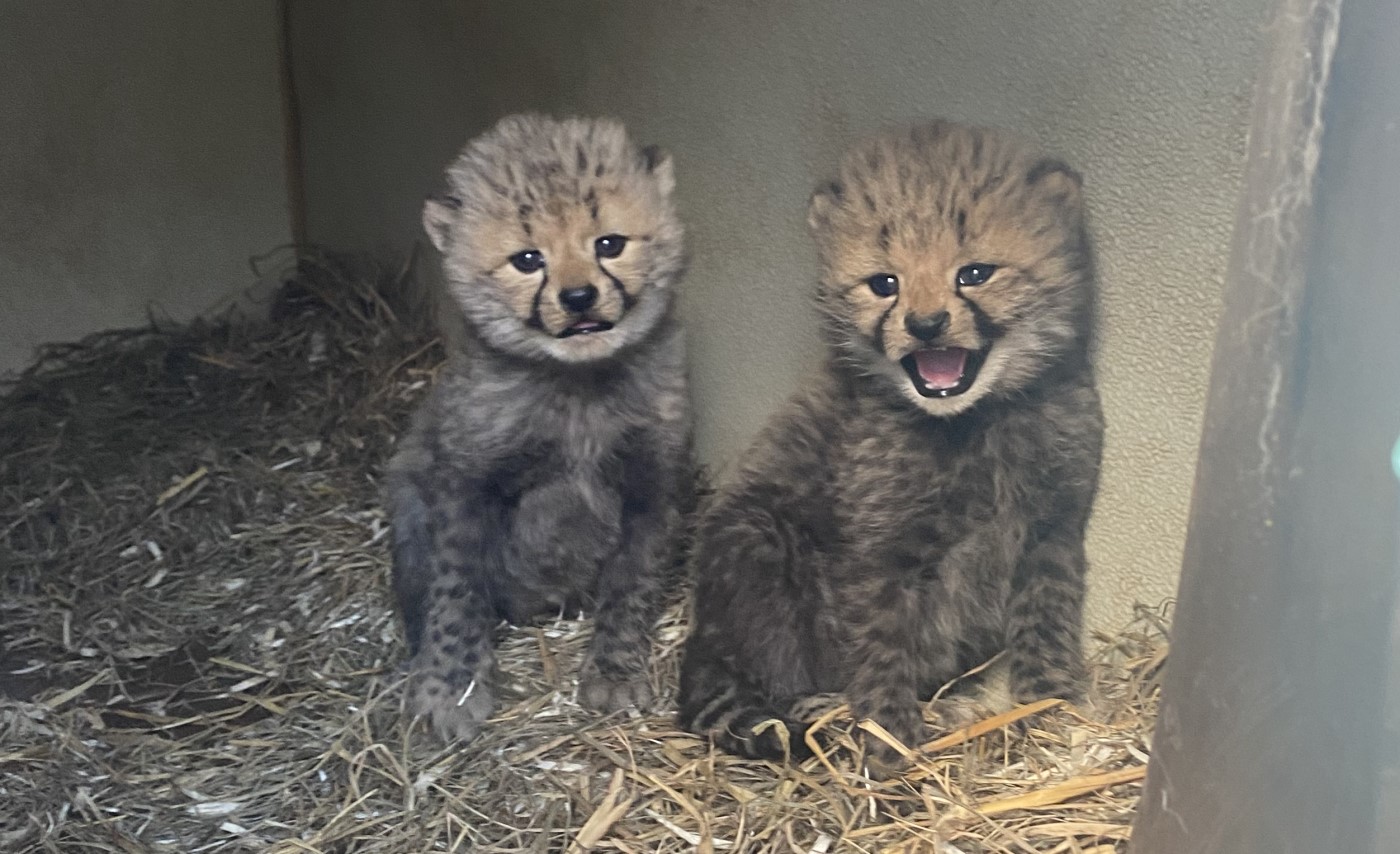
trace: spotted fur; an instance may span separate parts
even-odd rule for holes
[[[403,440],[385,478],[392,521],[393,578],[411,654],[407,709],[446,738],[472,739],[493,709],[494,629],[502,619],[518,624],[542,614],[596,612],[593,645],[580,676],[579,701],[608,711],[649,702],[646,663],[660,596],[691,490],[690,433],[682,332],[673,314],[673,289],[682,273],[682,229],[673,207],[670,159],[632,144],[621,125],[611,121],[512,116],[467,145],[447,173],[447,191],[425,205],[424,226],[442,256],[447,289],[468,330]],[[542,266],[524,272],[511,260],[523,252],[538,252]],[[588,306],[571,300],[568,293],[593,288]],[[598,240],[626,239],[615,258]]]
[[[783,719],[796,754],[806,753],[801,722],[790,718],[792,705],[816,693],[844,692],[858,718],[871,718],[910,747],[926,738],[921,701],[971,666],[1007,649],[1013,698],[1080,697],[1084,674],[1080,640],[1085,564],[1083,538],[1099,472],[1103,422],[1088,354],[1093,276],[1077,174],[1000,133],[937,122],[875,136],[850,150],[836,179],[813,195],[808,219],[821,259],[820,307],[830,356],[759,436],[699,523],[693,565],[697,581],[694,627],[685,647],[679,699],[681,724],[741,756],[777,758],[784,754],[778,728],[757,726],[767,719]],[[921,347],[960,355],[964,381],[976,355],[981,363],[964,392],[928,394],[915,354]],[[899,753],[868,739],[866,759],[879,775],[899,768]],[[980,285],[958,285],[970,264],[997,267]],[[897,292],[881,295],[888,282],[876,275],[896,277]]]

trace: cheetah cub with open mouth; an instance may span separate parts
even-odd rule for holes
[[[423,225],[442,257],[447,289],[468,330],[388,467],[387,496],[392,522],[393,585],[402,611],[411,658],[406,708],[447,739],[472,739],[493,710],[494,630],[502,619],[518,624],[544,614],[595,612],[595,635],[579,681],[579,701],[605,712],[649,702],[646,668],[660,595],[690,491],[690,430],[682,332],[673,313],[673,291],[683,267],[682,230],[672,203],[673,177],[669,158],[632,144],[621,125],[613,121],[512,116],[467,145],[447,172],[448,190],[425,204]]]
[[[1092,275],[1078,175],[996,132],[937,122],[877,136],[852,148],[836,180],[813,195],[808,219],[821,261],[820,307],[830,356],[765,429],[700,522],[692,564],[697,581],[694,627],[685,647],[679,699],[681,724],[728,751],[751,757],[782,758],[781,730],[761,723],[784,719],[795,756],[808,753],[792,704],[818,693],[843,692],[857,719],[872,719],[910,748],[926,740],[921,703],[949,680],[1006,649],[1014,699],[1077,698],[1082,690],[1081,613],[1086,565],[1083,538],[1098,479],[1103,423],[1089,358]],[[879,739],[866,738],[866,760],[879,777],[898,770],[902,756]]]

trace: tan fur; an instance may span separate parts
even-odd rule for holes
[[[632,298],[636,296],[635,283],[642,280],[641,255],[656,223],[663,218],[659,200],[640,193],[627,182],[614,180],[590,188],[596,193],[599,216],[595,221],[586,203],[578,199],[557,199],[524,217],[490,221],[469,234],[468,251],[475,257],[496,262],[494,267],[481,271],[506,294],[519,317],[529,317],[539,280],[538,274],[522,274],[509,263],[509,257],[524,248],[538,248],[549,260],[550,286],[540,304],[545,330],[556,334],[568,323],[568,316],[552,296],[564,288],[592,284],[601,291],[596,313],[602,319],[616,323],[623,313],[623,300],[598,269],[598,263],[622,283]],[[595,261],[593,243],[597,237],[613,233],[633,236],[620,258]],[[534,237],[525,233],[522,222],[528,224]]]
[[[992,321],[1009,329],[1008,336],[992,352],[976,387],[951,399],[925,399],[907,387],[908,398],[932,414],[951,415],[969,408],[988,390],[1013,391],[1034,378],[1034,363],[1059,355],[1045,350],[1040,325],[1057,325],[1053,339],[1073,338],[1072,319],[1053,309],[1037,319],[1031,315],[1067,303],[1063,290],[1078,279],[1070,266],[1078,256],[1064,251],[1065,240],[1083,228],[1079,177],[1063,165],[1051,163],[1035,183],[1023,178],[1045,159],[1016,139],[967,127],[938,123],[905,133],[877,136],[845,156],[836,183],[845,202],[839,204],[830,186],[814,194],[808,215],[823,267],[821,302],[827,311],[868,338],[880,337],[894,377],[898,360],[920,345],[905,329],[905,316],[949,311],[950,320],[943,344],[976,349],[987,343],[977,330],[967,301],[958,298],[956,271],[967,264],[988,263],[999,268],[990,281],[966,292]],[[879,271],[894,274],[901,280],[897,306],[886,315],[889,301],[874,295],[863,280]],[[1027,317],[1035,328],[1016,332]]]
[[[490,134],[472,142],[448,172],[453,204],[434,198],[425,205],[423,225],[444,257],[449,293],[470,314],[480,314],[483,287],[493,288],[497,304],[506,306],[517,323],[537,316],[545,336],[533,343],[547,358],[578,363],[608,357],[634,336],[614,334],[550,340],[572,321],[557,297],[563,290],[592,284],[600,295],[589,316],[618,325],[626,316],[625,302],[638,300],[646,287],[666,288],[670,271],[680,266],[681,226],[670,198],[675,185],[670,158],[649,149],[639,153],[620,124],[609,120],[564,119],[554,122],[548,140],[538,134],[539,117],[526,115],[504,119]],[[509,263],[513,254],[530,249],[542,252],[548,264],[545,270],[523,274]],[[629,239],[619,258],[596,258],[594,240],[614,233]],[[648,312],[640,320],[649,325],[655,318]],[[482,317],[488,338],[492,324]]]

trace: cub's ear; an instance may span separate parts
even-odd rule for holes
[[[845,189],[839,182],[831,181],[819,187],[812,195],[809,200],[807,221],[809,228],[814,231],[821,229],[829,222],[831,214],[843,204]]]
[[[1026,179],[1028,184],[1058,202],[1067,202],[1078,203],[1081,197],[1083,180],[1080,174],[1062,161],[1052,158],[1046,158],[1035,163],[1027,172]]]
[[[674,189],[675,183],[672,159],[669,153],[656,145],[648,145],[641,150],[643,165],[647,173],[653,176],[659,184],[663,196],[670,196]]]
[[[450,241],[451,228],[456,219],[457,212],[462,208],[462,202],[458,197],[444,193],[430,195],[425,202],[422,215],[423,227],[433,245],[441,252],[445,252],[446,248]]]

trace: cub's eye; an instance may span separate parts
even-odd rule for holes
[[[627,242],[627,237],[615,234],[611,234],[595,239],[595,250],[598,257],[610,259],[618,257],[622,252]]]
[[[958,286],[974,286],[983,284],[988,281],[998,268],[989,264],[971,264],[962,267],[957,271],[956,280]]]
[[[531,249],[519,252],[509,258],[510,263],[519,271],[527,274],[539,271],[545,267],[545,260],[543,255],[540,251]]]
[[[896,276],[886,273],[879,273],[866,278],[866,283],[874,294],[882,298],[892,296],[898,291],[899,281]]]

